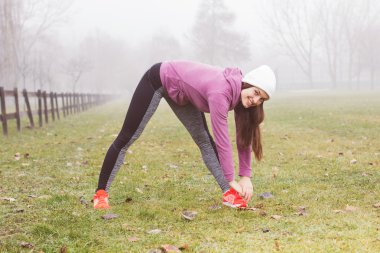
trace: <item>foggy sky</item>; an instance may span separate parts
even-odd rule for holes
[[[148,38],[153,34],[158,31],[166,32],[174,35],[180,39],[184,33],[189,31],[194,23],[194,21],[199,4],[202,0],[138,0],[109,0],[105,2],[104,0],[75,0],[72,7],[71,14],[67,23],[60,28],[62,39],[71,41],[81,39],[91,32],[98,30],[105,31],[111,35],[122,38],[131,43],[135,43]],[[237,14],[236,29],[249,33],[253,33],[255,28],[251,25],[259,21],[258,16],[259,11],[255,13],[255,0],[226,0],[226,5]]]
[[[269,65],[275,70],[279,86],[283,89],[315,89],[326,88],[373,89],[378,88],[377,81],[380,70],[380,15],[380,0],[228,0],[220,1],[190,0],[28,0],[1,1],[0,18],[0,32],[6,35],[0,38],[0,84],[13,87],[72,90],[84,90],[95,89],[101,91],[104,86],[132,90],[145,70],[155,62],[175,59],[194,60],[226,67],[238,67],[245,73],[263,64]],[[61,12],[62,5],[70,6]],[[50,24],[39,30],[40,25]],[[44,17],[48,17],[48,22],[44,23]],[[26,24],[23,28],[17,24]]]

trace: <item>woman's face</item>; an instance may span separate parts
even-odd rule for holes
[[[269,99],[269,97],[267,93],[263,90],[257,87],[252,86],[252,87],[244,89],[242,89],[241,93],[241,97],[242,105],[246,108],[248,108],[260,105],[261,104],[265,101]]]

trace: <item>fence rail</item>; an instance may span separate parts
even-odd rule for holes
[[[106,102],[115,97],[113,95],[103,94],[75,93],[66,93],[48,92],[40,90],[36,92],[29,92],[24,88],[20,94],[18,89],[16,88],[12,90],[6,90],[2,87],[0,87],[0,103],[1,109],[0,120],[2,123],[3,134],[8,136],[8,121],[11,120],[16,119],[17,130],[21,132],[21,117],[27,116],[29,121],[29,128],[35,128],[34,116],[38,115],[38,125],[41,127],[49,122],[49,114],[52,121],[59,120],[61,116],[65,117],[71,114],[87,110],[92,107]],[[14,97],[14,108],[15,112],[7,113],[7,97]],[[23,96],[25,103],[25,111],[20,111],[20,95]],[[31,98],[37,99],[37,108],[33,111],[30,102]]]

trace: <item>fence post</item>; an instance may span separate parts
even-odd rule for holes
[[[65,106],[65,101],[64,96],[65,96],[63,92],[61,93],[62,103],[62,109],[63,117],[66,117]]]
[[[42,95],[43,94],[44,107],[45,123],[48,123],[48,115],[47,100],[47,96],[46,91],[43,91]]]
[[[73,112],[73,93],[69,93],[70,103],[70,114],[74,113]]]
[[[84,103],[83,94],[80,94],[81,106],[82,112],[85,110],[84,105]]]
[[[70,113],[70,93],[67,93],[65,94],[66,98],[66,110],[68,116]]]
[[[50,99],[51,109],[50,107],[52,117],[52,121],[55,121],[55,115],[54,102],[54,98],[53,91],[52,93],[51,91],[49,95]]]
[[[57,93],[54,93],[54,97],[56,105],[56,110],[57,118],[59,121],[60,117],[59,110],[58,102]]]
[[[23,95],[25,99],[25,101],[27,108],[27,113],[30,123],[31,127],[34,128],[34,123],[31,107],[29,101],[28,94],[26,89],[23,89]]]
[[[74,111],[74,113],[75,113],[79,112],[77,110],[77,94],[75,93],[73,93],[74,109],[73,107]]]
[[[37,92],[38,102],[38,113],[39,123],[39,127],[42,127],[43,123],[42,114],[42,94],[40,88]]]
[[[6,108],[5,95],[4,88],[2,87],[0,87],[0,91],[1,109],[1,116],[3,130],[3,134],[7,136],[8,134],[7,117],[6,112]]]
[[[77,93],[75,97],[76,97],[76,105],[77,113],[81,112],[80,111],[80,103],[79,94]]]
[[[14,88],[15,105],[16,111],[16,118],[17,126],[17,130],[20,131],[21,129],[20,117],[19,104],[18,89],[16,88]]]
[[[82,95],[82,102],[83,110],[85,111],[87,109],[86,106],[86,99],[85,101],[86,97],[86,95],[84,92]]]
[[[89,95],[87,92],[85,96],[86,96],[86,109],[89,109],[90,108],[89,101]]]

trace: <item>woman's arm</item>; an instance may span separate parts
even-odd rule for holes
[[[239,143],[239,122],[238,117],[239,117],[238,113],[235,112],[234,119],[235,117],[236,137],[236,143],[238,152],[239,162],[239,173],[240,179],[238,183],[241,186],[242,190],[242,195],[248,203],[252,197],[253,193],[253,188],[251,180],[251,168],[252,152],[252,148],[251,146],[245,147]]]

